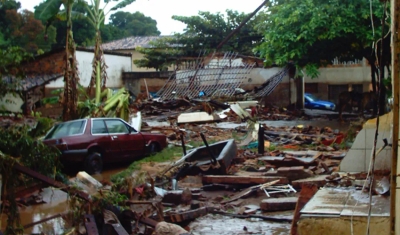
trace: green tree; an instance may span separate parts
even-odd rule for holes
[[[172,18],[186,24],[186,28],[184,29],[184,33],[178,33],[171,37],[162,38],[152,43],[152,48],[137,48],[138,51],[144,54],[144,58],[133,62],[140,67],[154,68],[158,70],[161,70],[175,63],[179,64],[182,57],[197,57],[200,51],[211,50],[215,50],[220,43],[235,29],[245,20],[248,15],[237,11],[227,10],[226,15],[219,13],[213,14],[209,12],[201,12],[196,16],[173,16]],[[262,18],[256,15],[238,32],[220,49],[224,51],[233,51],[248,55],[253,55],[253,48],[262,41],[262,34],[257,31],[255,27]]]
[[[376,83],[376,76],[378,71],[382,71],[381,76],[383,76],[383,66],[390,65],[390,38],[389,34],[390,18],[386,16],[383,23],[384,5],[380,0],[373,0],[368,4],[361,0],[348,1],[332,0],[328,1],[320,0],[307,0],[303,1],[287,0],[280,1],[272,1],[268,6],[268,10],[264,16],[265,20],[259,24],[259,30],[264,33],[265,42],[256,50],[261,57],[265,58],[268,64],[274,63],[281,65],[292,62],[313,78],[318,76],[318,68],[332,63],[335,58],[344,61],[366,58],[371,66],[371,81],[375,92]],[[382,33],[386,36],[382,44],[385,52],[381,58],[380,48]],[[386,11],[390,12],[388,5]],[[380,108],[383,110],[383,103]],[[384,85],[379,87],[384,89]]]
[[[146,16],[142,13],[138,12],[132,13],[120,11],[110,15],[110,26],[114,26],[122,31],[125,37],[132,36],[156,36],[160,35],[160,31],[157,28],[157,22],[150,17]]]
[[[34,18],[34,14],[27,10],[20,11],[20,4],[12,0],[5,0],[0,3],[0,48],[6,48],[10,46],[22,47],[27,51],[36,54],[41,51],[48,51],[51,45],[55,40],[55,33],[50,34],[46,37],[47,43],[44,39],[45,30],[42,22]],[[53,27],[50,31],[54,31]]]
[[[176,34],[178,44],[184,45],[188,52],[194,50],[195,54],[200,50],[205,50],[203,49],[211,50],[215,49],[230,33],[240,25],[248,15],[244,13],[240,13],[236,11],[226,10],[226,15],[219,13],[214,14],[209,12],[201,12],[196,16],[172,16],[173,19],[186,24],[186,27],[183,34]],[[252,49],[262,41],[262,33],[258,32],[255,27],[261,18],[257,15],[256,15],[220,49],[224,51],[234,51],[242,54],[251,55],[253,54]]]
[[[159,39],[151,42],[150,41],[151,48],[136,48],[136,50],[144,55],[144,59],[134,60],[134,63],[139,67],[153,68],[158,71],[167,70],[169,66],[177,63],[178,58],[182,56],[184,52],[180,47],[174,44],[176,39],[172,37],[163,37]]]
[[[372,3],[373,14],[371,23],[370,5],[360,0],[350,1],[330,0],[332,1],[316,0],[307,0],[303,1],[288,0],[274,1],[268,5],[268,11],[264,14],[265,20],[261,22],[258,26],[259,31],[264,33],[265,40],[256,50],[259,55],[264,58],[268,64],[275,63],[282,66],[288,62],[293,62],[300,68],[304,68],[306,73],[312,77],[316,77],[318,68],[327,64],[331,64],[334,59],[337,58],[342,61],[347,61],[353,59],[360,59],[364,57],[373,65],[375,64],[374,43],[381,37],[380,33],[382,24],[380,23],[383,11],[383,7],[379,0],[373,0]],[[373,21],[374,29],[370,28]]]
[[[34,18],[34,13],[27,10],[22,11],[22,13],[17,12],[14,8],[13,10],[6,10],[6,21],[9,33],[11,34],[7,37],[11,40],[10,45],[23,47],[27,51],[32,53],[36,53],[39,47],[36,43],[38,36],[44,31],[44,27],[41,21]]]
[[[107,42],[124,38],[125,36],[125,35],[124,31],[112,25],[108,24],[103,24],[100,29],[101,33],[101,37],[103,41],[103,42]]]
[[[20,3],[14,0],[4,0],[0,2],[0,46],[7,46],[10,42],[9,38],[8,37],[10,34],[10,30],[8,27],[8,25],[6,17],[6,12],[9,10],[16,10],[20,9],[21,5]]]
[[[25,62],[32,59],[32,54],[26,52],[23,48],[15,46],[10,46],[2,50],[0,47],[0,78],[3,78],[7,76],[15,78],[23,77],[23,71],[21,68],[21,63]],[[0,98],[4,96],[8,92],[14,90],[16,83],[7,83],[7,80],[0,79]]]

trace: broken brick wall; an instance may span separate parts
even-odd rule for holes
[[[50,75],[55,74],[61,74],[64,72],[65,62],[64,58],[65,52],[64,50],[60,51],[57,51],[53,53],[45,54],[41,56],[36,57],[34,61],[30,61],[22,65],[23,69],[26,74],[32,74],[37,75],[42,74],[46,74]]]

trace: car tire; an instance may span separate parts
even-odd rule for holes
[[[88,174],[93,175],[91,174],[101,173],[103,169],[103,162],[101,154],[97,152],[92,152],[90,153],[89,153],[85,160],[84,165],[85,170]]]
[[[158,151],[159,153],[160,149],[157,143],[151,143],[149,147],[149,154],[151,155],[155,155]]]

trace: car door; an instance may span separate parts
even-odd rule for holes
[[[131,130],[134,129],[126,124],[126,123],[119,119],[112,119],[108,120],[105,120],[106,125],[109,133],[112,139],[117,142],[119,146],[121,151],[121,155],[125,158],[139,155],[143,152],[144,154],[144,141],[140,133]]]
[[[121,149],[117,140],[110,135],[107,129],[104,119],[94,119],[92,120],[91,133],[93,137],[93,138],[98,146],[99,146],[104,150],[106,155],[105,155],[103,160],[107,162],[110,160],[110,161],[114,161],[118,158],[122,158]],[[109,159],[109,158],[113,158],[114,159]]]

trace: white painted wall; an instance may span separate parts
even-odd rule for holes
[[[127,72],[132,71],[132,59],[130,56],[126,56],[110,54],[105,54],[105,62],[108,67],[106,70],[107,72],[108,78],[106,86],[110,88],[119,88],[123,86],[122,81],[122,72]],[[94,53],[85,51],[78,51],[77,49],[76,56],[78,63],[78,68],[80,80],[80,84],[85,87],[88,86],[91,78],[92,70],[92,64]],[[61,77],[56,80],[46,85],[46,88],[64,88],[64,79],[65,78]]]
[[[19,94],[8,93],[2,98],[0,98],[0,111],[3,111],[15,113],[22,113],[23,110],[21,108],[24,102],[22,98],[21,98]]]
[[[370,67],[365,59],[361,60],[363,61],[359,61],[352,63],[348,63],[336,64],[330,67],[323,67],[319,68],[319,73],[320,73],[318,77],[313,79],[308,76],[304,76],[306,83],[315,83],[338,84],[347,84],[356,83],[371,82],[371,71]]]

